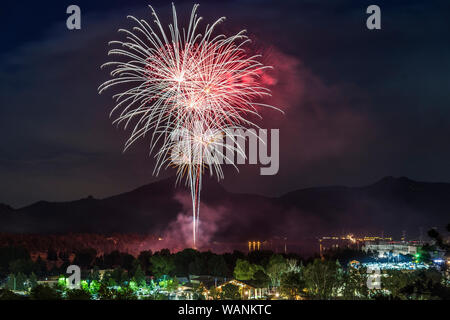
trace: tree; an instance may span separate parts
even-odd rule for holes
[[[91,295],[96,294],[97,294],[100,288],[101,284],[99,281],[95,280],[93,280],[89,285],[89,291]]]
[[[18,260],[14,260],[9,263],[9,269],[11,273],[13,273],[17,275],[18,273],[29,274],[33,271],[33,263],[31,259],[16,259]]]
[[[100,275],[99,268],[96,266],[94,266],[94,267],[91,273],[90,272],[89,280],[94,281],[100,281]]]
[[[22,291],[25,290],[26,286],[27,277],[23,274],[24,273],[19,272],[16,277],[16,290]]]
[[[209,274],[213,276],[222,277],[223,277],[227,276],[229,271],[227,265],[223,256],[221,255],[213,255],[208,261],[207,265],[208,265]]]
[[[229,283],[222,286],[222,290],[223,298],[229,300],[240,300],[241,298],[240,292],[239,291],[239,287],[231,283]]]
[[[49,248],[47,251],[47,260],[50,261],[56,261],[58,257],[57,253],[53,248]]]
[[[116,281],[113,278],[112,273],[111,271],[107,271],[103,276],[100,282],[103,286],[104,285],[108,287],[111,287],[116,285]]]
[[[114,250],[108,254],[104,255],[104,261],[105,267],[109,268],[113,268],[122,264],[122,257],[121,253],[117,250]]]
[[[203,259],[199,256],[194,258],[194,261],[190,262],[189,265],[188,270],[189,268],[189,274],[198,275],[204,274],[203,273],[204,267],[204,263]]]
[[[128,275],[126,271],[119,267],[119,268],[114,269],[111,274],[111,279],[113,279],[114,280],[116,284],[120,286],[124,284],[124,282],[128,281],[129,279]]]
[[[342,292],[344,299],[348,300],[363,299],[367,299],[369,296],[369,289],[367,286],[368,276],[367,272],[367,268],[363,267],[358,268],[350,267],[347,271],[344,276],[343,286],[343,290]]]
[[[137,297],[133,290],[128,286],[124,287],[122,287],[117,290],[114,299],[117,300],[137,300]]]
[[[140,264],[144,271],[145,271],[149,270],[150,262],[150,258],[152,255],[152,251],[150,250],[146,251],[141,251],[137,259],[138,259]]]
[[[122,263],[121,265],[125,270],[130,271],[133,269],[134,265],[133,262],[134,264],[135,259],[132,255],[128,254],[123,254],[122,259]]]
[[[75,259],[74,258],[73,264],[80,266],[80,268],[84,268],[86,269],[90,268],[91,265],[95,258],[97,254],[96,250],[92,248],[86,248],[88,249],[83,249],[76,252]]]
[[[304,277],[307,290],[309,295],[314,298],[323,299],[329,299],[336,296],[339,289],[342,283],[341,274],[342,276],[342,270],[338,263],[331,261],[316,259],[304,268]]]
[[[29,285],[31,289],[35,287],[38,283],[37,282],[37,278],[34,272],[32,272],[29,279]]]
[[[102,256],[97,256],[94,260],[93,264],[95,269],[96,266],[99,269],[105,269],[106,267],[104,259],[104,255],[100,255]]]
[[[164,256],[170,256],[170,250],[166,248],[162,249],[158,252],[154,254],[156,254]]]
[[[174,270],[176,275],[179,276],[186,276],[191,272],[195,270],[189,270],[195,267],[190,264],[196,259],[196,258],[200,256],[200,253],[196,250],[189,248],[188,248],[178,252],[174,255],[175,270]]]
[[[253,277],[253,281],[252,281],[256,288],[264,288],[268,287],[270,283],[270,279],[266,273],[262,270],[258,270],[254,273]]]
[[[301,272],[290,271],[285,273],[281,276],[280,285],[280,292],[284,295],[288,297],[288,299],[295,299],[302,292],[305,287],[305,282]]]
[[[228,268],[228,270],[233,271],[237,261],[237,259],[246,259],[246,255],[243,253],[239,251],[234,250],[233,253],[226,253],[221,256],[223,256]]]
[[[65,251],[60,251],[58,255],[59,258],[63,261],[64,261],[64,262],[69,260],[69,254]]]
[[[16,276],[13,274],[9,274],[8,278],[7,279],[6,288],[10,290],[17,290]]]
[[[34,265],[34,271],[37,275],[42,276],[46,274],[47,272],[47,266],[46,262],[42,260],[40,256],[39,255]]]
[[[100,287],[98,291],[98,295],[101,300],[111,300],[114,298],[114,294],[112,290],[108,287],[106,283],[101,283]]]
[[[23,297],[7,289],[0,289],[0,300],[22,300],[23,298]]]
[[[168,281],[167,288],[166,286],[167,291],[172,292],[177,290],[179,286],[179,280],[175,276],[174,279],[170,279],[172,280]]]
[[[109,279],[108,277],[107,283],[106,281],[107,286],[111,287],[115,287],[116,286],[121,284],[119,284],[113,279],[115,278],[110,277]]]
[[[88,292],[82,289],[71,289],[73,290],[68,290],[66,294],[67,294],[66,299],[69,300],[90,300],[91,298],[91,294]]]
[[[59,271],[58,274],[66,274],[67,268],[72,264],[68,261],[64,261],[66,262],[63,262],[60,266],[58,270]]]
[[[142,269],[140,265],[138,265],[134,274],[134,276],[133,278],[137,285],[141,287],[145,286],[146,284],[145,274]]]
[[[414,271],[411,278],[409,283],[401,289],[401,293],[408,299],[421,300],[432,300],[439,299],[450,300],[450,287],[447,285],[445,285],[446,280],[442,273],[436,270],[431,269],[429,270],[420,270]]]
[[[31,261],[29,251],[22,247],[9,246],[4,247],[0,247],[0,276],[1,278],[5,277],[10,272],[9,265],[10,267],[10,262],[16,260],[20,260]],[[17,271],[10,271],[13,272],[23,271],[24,270],[19,270]],[[28,272],[23,272],[26,273]]]
[[[56,290],[52,288],[47,285],[38,285],[32,289],[30,293],[30,298],[33,300],[56,300],[61,299],[61,294]]]
[[[450,246],[448,242],[445,242],[443,237],[436,229],[432,229],[428,231],[428,236],[434,240],[435,240],[437,246],[445,251],[447,255],[449,252]],[[450,232],[450,224],[447,224],[446,229],[447,232]]]
[[[151,266],[151,270],[153,274],[156,278],[160,278],[165,275],[170,275],[170,274],[175,268],[174,262],[171,256],[169,255],[155,255],[150,258]]]
[[[432,262],[432,254],[436,249],[436,247],[428,244],[426,244],[421,247],[419,247],[417,248],[417,252],[414,257],[414,259],[418,262],[426,263],[427,264]]]
[[[298,264],[298,261],[295,259],[290,258],[292,259],[286,259],[286,272],[301,272],[301,268],[303,267],[302,263]]]
[[[246,260],[238,258],[236,262],[236,265],[234,269],[234,277],[238,280],[248,280],[252,279],[255,272],[256,272],[256,268],[250,263]]]
[[[257,251],[253,251],[249,252],[247,257],[250,263],[260,265],[266,268],[270,260],[274,253],[272,251],[264,250],[255,250]]]
[[[386,275],[381,278],[381,284],[382,288],[389,291],[391,298],[396,299],[406,299],[406,297],[402,291],[405,287],[412,283],[412,275],[403,271],[399,270],[387,270]]]
[[[410,299],[419,300],[442,299],[449,299],[450,295],[450,291],[449,287],[442,283],[445,281],[442,274],[436,270],[417,270],[413,272],[406,272],[399,270],[387,270],[387,277],[382,277],[382,288],[389,291],[391,299],[409,300]]]
[[[279,286],[282,274],[287,271],[288,266],[285,259],[280,255],[276,254],[271,257],[267,267],[266,269],[266,273],[269,277],[273,286]]]

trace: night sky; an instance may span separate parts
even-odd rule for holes
[[[277,83],[270,88],[274,96],[269,102],[285,110],[285,116],[273,111],[264,111],[261,126],[267,128],[280,128],[280,170],[277,176],[260,176],[258,166],[244,166],[239,173],[228,167],[223,184],[229,191],[273,195],[278,195],[299,188],[328,185],[344,185],[355,186],[369,184],[385,176],[403,176],[422,181],[450,182],[450,37],[450,13],[448,1],[299,1],[253,1],[199,1],[199,13],[207,23],[223,16],[228,17],[220,31],[232,33],[245,28],[253,41],[252,50],[260,51],[275,68],[273,74]],[[108,115],[113,102],[110,93],[98,95],[97,87],[108,78],[108,72],[99,68],[107,60],[108,41],[122,39],[117,33],[118,28],[131,25],[125,15],[132,14],[140,18],[150,18],[150,11],[146,5],[151,3],[165,22],[170,16],[170,1],[77,1],[36,1],[26,4],[16,1],[1,5],[0,18],[2,36],[0,72],[0,202],[20,207],[42,199],[54,201],[70,200],[92,195],[99,198],[126,191],[155,180],[152,176],[153,162],[148,153],[148,141],[143,140],[123,155],[122,150],[128,133],[112,125]],[[79,4],[82,14],[82,30],[69,31],[66,27],[66,7],[71,4]],[[371,3],[381,6],[382,30],[369,31],[366,27],[366,9]],[[181,18],[185,22],[194,2],[190,1],[174,1]]]

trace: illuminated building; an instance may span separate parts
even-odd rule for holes
[[[367,263],[362,263],[361,266],[368,268],[383,270],[396,270],[409,271],[425,269],[425,270],[430,268],[430,266],[426,264],[422,263],[410,262],[371,262]]]
[[[381,242],[374,243],[366,242],[362,248],[362,250],[366,252],[370,250],[370,251],[377,252],[380,258],[388,256],[389,254],[394,255],[416,255],[419,247],[416,243],[410,242],[406,242],[385,241]]]
[[[363,244],[381,241],[392,241],[391,237],[366,236],[360,237],[354,236],[353,234],[348,234],[344,236],[325,236],[319,239],[319,246],[320,256],[323,258],[324,251],[342,248],[353,248],[359,250]]]
[[[261,242],[259,241],[249,241],[248,244],[248,250],[249,252],[254,251],[260,251],[261,249]]]
[[[55,276],[48,276],[43,279],[38,280],[37,283],[37,284],[42,285],[47,285],[51,287],[53,287],[57,285],[60,277],[59,275]]]
[[[217,287],[220,291],[225,284],[232,284],[238,287],[241,295],[241,298],[245,300],[250,299],[259,299],[264,298],[268,295],[269,291],[267,287],[262,288],[258,288],[250,284],[245,281],[240,281],[235,279],[231,279],[233,280],[228,281]]]

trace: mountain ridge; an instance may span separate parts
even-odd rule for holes
[[[382,231],[398,234],[403,230],[416,230],[420,227],[428,228],[447,224],[450,210],[450,183],[423,182],[415,181],[405,177],[395,178],[389,175],[370,185],[358,187],[332,186],[298,189],[276,197],[228,192],[224,187],[215,181],[207,180],[202,189],[201,221],[205,224],[203,228],[214,230],[210,235],[211,240],[225,241],[232,240],[240,241],[247,237],[252,237],[262,239],[281,234],[293,239],[318,236],[343,231],[380,233]],[[78,200],[57,202],[39,201],[24,207],[16,209],[4,204],[0,204],[0,232],[13,233],[110,232],[130,232],[164,234],[173,229],[180,217],[190,217],[189,193],[186,187],[173,188],[176,180],[172,177],[141,186],[132,190],[100,199],[89,196]]]

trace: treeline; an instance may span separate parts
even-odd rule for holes
[[[283,298],[294,299],[302,298],[313,299],[450,299],[449,282],[444,273],[434,269],[413,271],[393,270],[387,271],[381,278],[381,288],[368,288],[369,272],[363,267],[353,268],[341,263],[360,253],[356,251],[342,250],[334,252],[332,256],[324,259],[313,258],[306,260],[295,254],[276,254],[270,251],[255,251],[247,254],[237,251],[230,253],[218,254],[187,249],[174,253],[166,249],[155,252],[149,250],[143,251],[136,257],[130,254],[117,251],[98,255],[95,249],[89,248],[76,251],[72,264],[76,264],[82,268],[82,279],[85,279],[85,293],[78,293],[101,299],[135,297],[137,292],[143,288],[155,290],[155,286],[169,291],[176,290],[179,284],[178,279],[192,275],[233,278],[247,283],[257,288],[275,288]],[[53,293],[50,289],[36,286],[36,278],[48,275],[64,275],[69,264],[67,260],[61,267],[48,270],[44,267],[44,262],[40,259],[33,262],[28,251],[19,247],[0,248],[0,270],[5,288],[18,290],[23,289],[28,290],[36,296]],[[213,287],[197,288],[197,298],[210,297],[220,299],[230,297],[238,298],[238,289],[227,285],[227,290],[219,292]],[[77,292],[67,292],[61,289],[59,295],[66,297]],[[112,269],[100,277],[99,271],[102,269]],[[4,290],[3,295],[11,294]]]
[[[210,251],[202,252],[192,249],[186,249],[172,254],[167,248],[156,252],[149,250],[141,251],[137,256],[116,250],[103,254],[92,248],[73,249],[69,255],[66,251],[57,252],[53,247],[46,250],[45,259],[39,257],[33,262],[30,252],[21,246],[0,247],[0,277],[4,277],[11,273],[15,274],[20,272],[28,275],[33,272],[39,276],[64,274],[69,264],[79,265],[82,270],[89,270],[95,267],[99,269],[112,269],[121,268],[128,272],[133,271],[139,264],[147,276],[153,275],[157,277],[163,274],[171,276],[186,277],[190,275],[209,275],[223,277],[232,277],[237,259],[248,259],[253,263],[265,265],[274,253],[270,251],[259,251],[251,252],[247,255],[239,251],[233,251],[232,253],[216,254]],[[301,257],[295,254],[289,254],[283,256],[301,261]],[[58,260],[63,261],[60,266],[50,263]],[[53,268],[47,268],[50,264]],[[71,255],[72,260],[68,259]]]
[[[26,248],[30,253],[40,253],[45,252],[50,248],[57,252],[64,252],[69,254],[81,249],[94,248],[97,252],[108,253],[116,250],[129,253],[135,255],[142,251],[151,249],[152,245],[158,240],[155,236],[130,233],[124,234],[120,233],[114,234],[73,233],[63,234],[10,234],[0,233],[0,247],[13,246]]]

